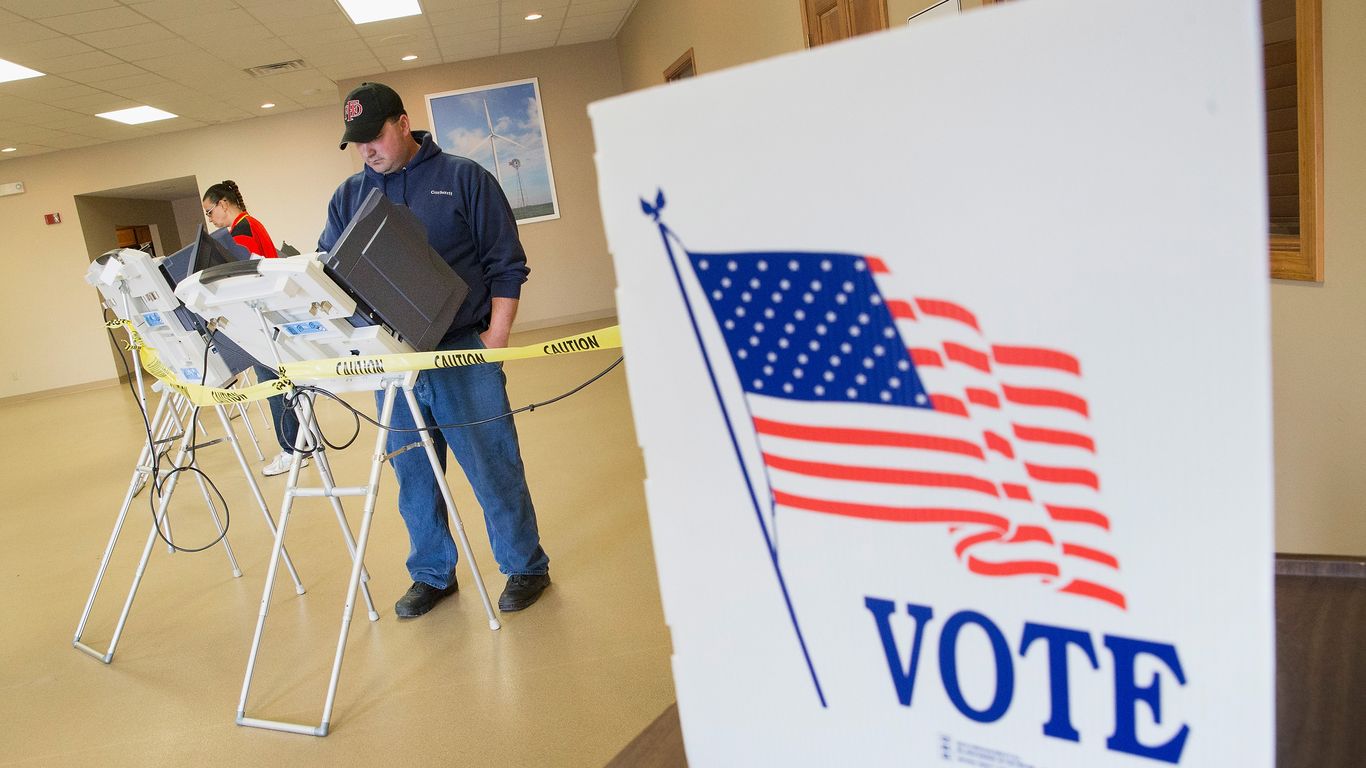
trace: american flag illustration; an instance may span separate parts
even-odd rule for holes
[[[972,310],[949,297],[887,295],[880,285],[891,285],[886,264],[874,256],[802,252],[696,253],[669,244],[673,233],[660,224],[670,255],[692,273],[724,341],[725,352],[703,350],[713,376],[735,376],[743,392],[743,403],[732,403],[728,419],[740,425],[731,439],[756,441],[764,466],[741,471],[763,475],[755,502],[777,567],[776,550],[768,530],[780,509],[932,527],[967,572],[983,578],[1031,580],[1047,591],[1126,609],[1126,599],[1118,582],[1119,560],[1108,548],[1110,521],[1103,509],[1080,361],[1064,350],[990,340]],[[644,208],[657,218],[663,196]],[[695,325],[708,320],[689,303]]]

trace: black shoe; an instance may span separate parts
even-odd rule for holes
[[[537,601],[542,592],[550,585],[550,577],[546,574],[515,574],[508,577],[506,586],[499,599],[499,610],[503,612],[510,612],[519,611],[528,607]]]
[[[450,586],[445,589],[440,589],[422,582],[414,582],[407,592],[395,603],[395,615],[400,618],[413,618],[423,615],[432,609],[441,599],[458,591],[458,584],[452,572]]]

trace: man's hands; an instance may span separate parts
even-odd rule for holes
[[[479,335],[486,348],[502,348],[507,346],[511,327],[516,315],[518,307],[518,300],[504,297],[492,297],[491,302],[491,312],[489,328]]]

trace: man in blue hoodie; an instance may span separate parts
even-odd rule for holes
[[[379,189],[390,201],[408,206],[425,225],[431,246],[469,286],[469,293],[439,346],[442,350],[506,347],[528,268],[512,210],[497,180],[474,160],[443,153],[427,131],[412,131],[399,94],[384,84],[365,82],[349,93],[343,105],[344,133],[339,147],[354,144],[366,168],[345,180],[333,194],[319,248],[327,252],[333,246],[370,189]],[[540,544],[535,513],[526,482],[514,422],[510,416],[473,427],[442,430],[431,433],[444,469],[448,446],[465,473],[482,508],[493,553],[508,582],[499,600],[500,611],[518,611],[534,603],[549,584],[548,559]],[[399,509],[410,535],[409,571],[414,583],[394,606],[400,618],[419,617],[456,589],[457,548],[449,529],[444,502],[424,450],[405,451],[391,460],[399,483]],[[416,380],[415,395],[426,424],[459,424],[496,416],[510,411],[501,362],[425,371]],[[406,402],[395,403],[392,424],[395,428],[414,428]],[[415,440],[414,433],[389,433],[388,451],[395,451]]]

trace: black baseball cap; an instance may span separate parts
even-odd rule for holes
[[[339,147],[344,150],[349,142],[366,142],[374,140],[382,130],[385,121],[392,117],[406,113],[400,97],[391,87],[380,83],[364,82],[349,93],[343,103],[343,117],[345,128]]]

